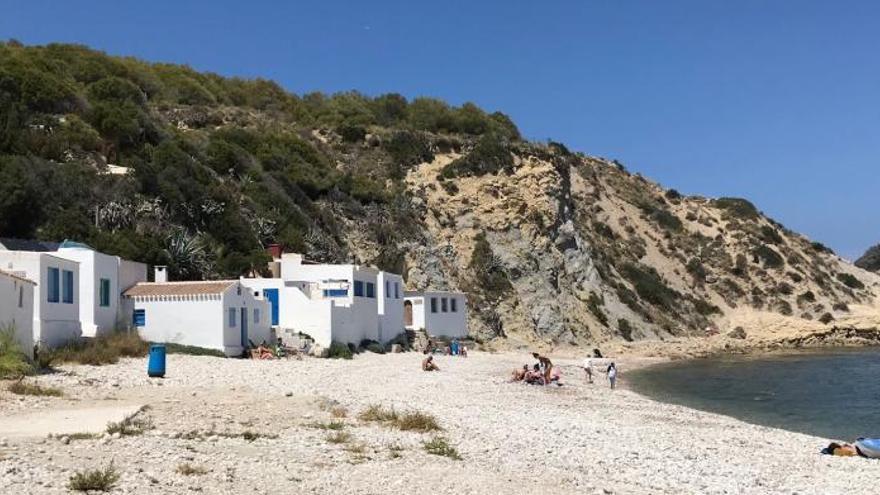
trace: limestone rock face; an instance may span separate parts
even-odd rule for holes
[[[709,328],[733,328],[729,319],[745,308],[809,320],[827,312],[846,313],[846,304],[871,302],[880,277],[861,270],[761,214],[750,202],[734,198],[711,199],[683,196],[625,171],[617,163],[582,155],[515,153],[512,171],[448,178],[440,173],[461,154],[438,154],[433,161],[410,168],[406,180],[409,206],[420,213],[419,236],[401,247],[406,256],[402,266],[408,290],[444,289],[467,291],[471,333],[485,341],[502,336],[508,344],[585,344],[617,339],[630,340],[704,334]],[[360,252],[366,260],[371,254],[367,247]]]

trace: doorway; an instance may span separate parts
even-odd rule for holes
[[[404,323],[405,327],[411,327],[413,324],[413,306],[411,301],[408,300],[404,302]]]

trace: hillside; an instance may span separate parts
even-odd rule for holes
[[[868,249],[859,259],[855,261],[855,265],[865,270],[876,272],[880,271],[880,243]]]
[[[427,97],[411,100],[392,94],[371,98],[357,93],[292,95],[270,81],[229,79],[179,66],[112,57],[75,45],[25,47],[13,42],[0,45],[0,236],[79,240],[105,251],[149,263],[166,264],[177,279],[230,277],[264,269],[266,244],[279,243],[316,261],[356,261],[403,273],[409,289],[458,289],[470,292],[471,328],[480,339],[507,338],[508,342],[588,343],[613,339],[632,340],[701,334],[712,325],[725,332],[757,313],[825,325],[846,318],[853,306],[872,306],[880,278],[843,261],[826,248],[782,227],[744,199],[687,197],[628,172],[620,163],[569,151],[563,144],[523,141],[514,123],[502,113],[488,113],[469,103],[457,108]]]

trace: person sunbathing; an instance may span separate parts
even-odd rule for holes
[[[845,456],[873,458],[880,458],[880,450],[876,449],[876,445],[880,444],[877,439],[871,439],[859,438],[853,443],[841,443],[833,442],[827,447],[821,451],[824,454],[838,456]]]
[[[433,355],[430,355],[422,361],[422,367],[423,371],[439,371],[440,369],[433,361]]]
[[[262,360],[269,359],[275,359],[275,356],[272,350],[265,345],[265,341],[257,347],[257,352],[258,358]]]
[[[515,369],[512,373],[512,381],[516,382],[524,380],[526,376],[529,372],[528,365],[523,365],[522,369]]]
[[[546,383],[545,375],[542,373],[539,365],[535,363],[533,370],[528,372],[525,377],[525,382],[530,384],[543,385]]]
[[[540,366],[543,368],[544,376],[544,381],[546,384],[550,379],[550,375],[553,365],[550,359],[545,356],[543,356],[536,352],[532,354],[535,359],[539,361]]]

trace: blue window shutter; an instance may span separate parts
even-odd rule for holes
[[[63,287],[62,294],[63,302],[67,304],[72,304],[74,300],[74,276],[72,271],[64,270],[62,272]]]
[[[356,281],[358,280],[354,281],[354,295],[358,297],[363,297],[364,295],[364,283],[361,281]]]
[[[133,325],[136,327],[145,327],[145,309],[135,309],[133,315]]]
[[[47,301],[51,303],[58,303],[60,300],[59,293],[60,295],[60,285],[59,268],[48,268]]]

